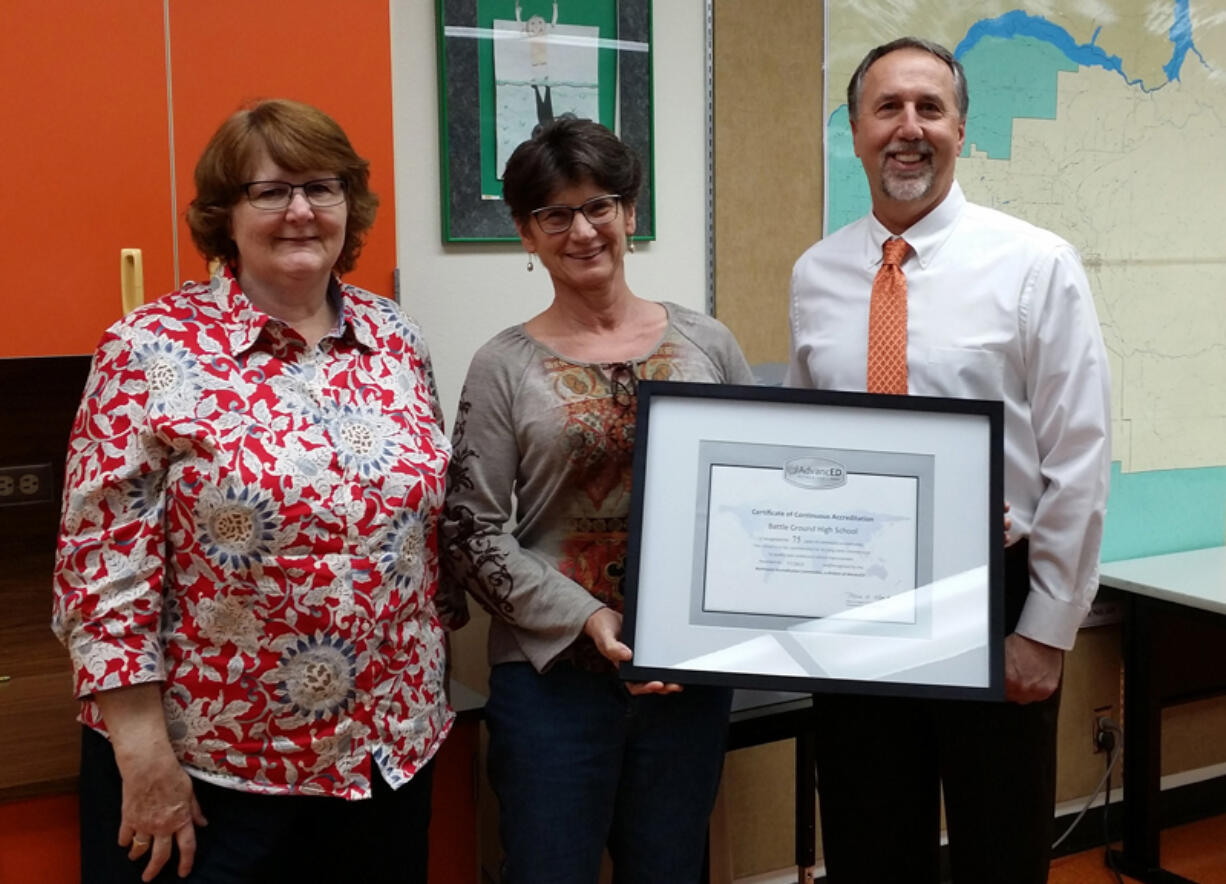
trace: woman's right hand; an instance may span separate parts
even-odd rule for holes
[[[121,823],[118,835],[118,845],[129,848],[129,859],[138,860],[148,852],[149,858],[141,880],[148,882],[154,879],[170,859],[173,844],[179,850],[178,875],[185,878],[194,864],[196,849],[195,825],[205,825],[206,821],[195,797],[190,777],[184,772],[168,744],[164,750],[137,754],[121,762],[118,751],[116,757],[121,771],[123,798]]]
[[[179,877],[186,877],[193,867],[196,850],[195,827],[208,824],[195,798],[191,779],[182,769],[169,742],[161,702],[161,689],[159,684],[144,684],[96,693],[95,697],[108,730],[122,781],[122,812],[118,838],[119,847],[129,848],[129,860],[139,860],[148,853],[149,858],[141,880],[149,883],[159,874],[170,858],[173,846],[177,847],[179,856],[177,870]]]
[[[584,626],[584,631],[593,641],[598,651],[616,665],[628,661],[632,658],[632,650],[620,640],[622,618],[621,614],[607,607],[602,607],[590,615]],[[664,694],[680,692],[683,688],[678,684],[654,681],[644,683],[626,682],[627,690],[632,694],[660,693]]]

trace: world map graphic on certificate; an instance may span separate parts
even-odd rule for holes
[[[1226,524],[1221,502],[1226,489],[1226,311],[1222,307],[1222,272],[1226,254],[1221,218],[1226,199],[1226,176],[1219,171],[1226,137],[1226,17],[1218,4],[1173,0],[1101,0],[1091,3],[918,0],[905,4],[828,0],[825,103],[827,234],[869,211],[869,197],[862,168],[852,149],[846,99],[847,82],[865,51],[905,33],[926,37],[948,46],[966,69],[970,100],[964,152],[956,174],[969,200],[1004,211],[1056,232],[1077,247],[1086,266],[1110,358],[1113,381],[1113,473],[1103,560],[1222,542]]]

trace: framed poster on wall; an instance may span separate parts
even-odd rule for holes
[[[597,120],[610,128],[638,153],[644,164],[644,184],[636,205],[638,227],[634,240],[655,239],[652,134],[651,0],[438,0],[439,119],[443,241],[448,242],[515,241],[518,237],[501,194],[501,174],[508,156],[538,123],[566,113]]]

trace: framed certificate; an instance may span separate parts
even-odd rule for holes
[[[1003,699],[1003,405],[990,401],[645,381],[640,383],[623,634],[635,657],[621,668],[625,678],[778,690]]]

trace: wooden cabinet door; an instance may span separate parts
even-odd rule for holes
[[[345,279],[382,295],[392,295],[395,261],[395,229],[389,13],[387,0],[297,0],[293,3],[253,3],[248,0],[210,0],[206,3],[172,3],[169,15],[172,68],[176,175],[180,213],[194,195],[193,170],[202,150],[217,127],[241,105],[259,98],[289,98],[318,106],[340,123],[357,152],[371,163],[371,186],[382,201],[356,268]],[[180,221],[181,278],[200,279],[205,267],[192,245],[185,225]]]
[[[173,224],[163,9],[161,0],[108,0],[104,3],[63,0],[4,0],[0,17],[0,118],[4,122],[0,150],[4,202],[0,223],[5,283],[0,288],[0,357],[92,353],[105,327],[120,317],[120,248],[143,249],[146,293],[166,291],[173,281]]]

